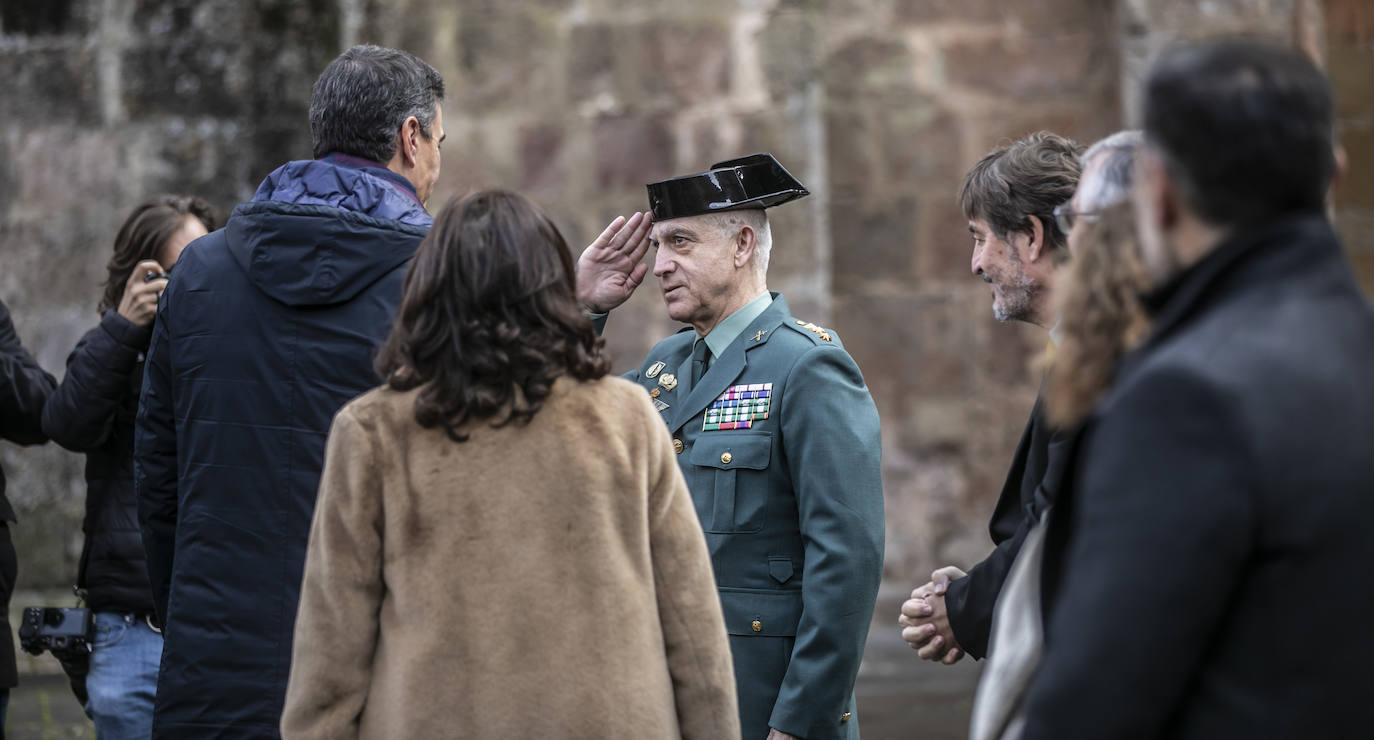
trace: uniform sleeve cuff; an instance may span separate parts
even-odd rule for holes
[[[770,728],[809,740],[825,740],[842,737],[845,730],[854,719],[851,707],[847,705],[823,714],[814,706],[800,707],[788,705],[779,702],[774,705],[769,721]]]
[[[592,324],[597,335],[601,335],[604,331],[605,326],[609,313],[601,313],[588,311],[587,315]]]

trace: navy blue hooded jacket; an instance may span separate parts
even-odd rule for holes
[[[269,174],[252,201],[236,207],[225,228],[191,243],[181,258],[161,299],[148,356],[135,436],[135,483],[154,603],[166,626],[154,721],[154,737],[277,737],[291,657],[294,618],[327,432],[334,413],[347,401],[380,383],[372,364],[398,304],[405,267],[432,222],[408,182],[391,172],[337,156],[318,161],[292,162]]]

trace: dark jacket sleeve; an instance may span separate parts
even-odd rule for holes
[[[85,334],[68,357],[66,375],[45,406],[42,418],[43,432],[60,445],[72,451],[83,452],[99,448],[109,439],[119,410],[129,392],[130,375],[138,369],[139,354],[146,350],[151,331],[149,327],[138,327],[120,316],[113,308],[106,311],[99,325]]]
[[[23,445],[43,443],[47,440],[40,425],[43,406],[56,385],[55,378],[41,368],[33,357],[23,347],[14,328],[7,306],[0,302],[0,438]]]
[[[958,645],[970,656],[980,660],[986,656],[996,601],[1024,540],[1034,523],[1030,516],[1022,516],[1020,524],[1012,536],[1001,541],[987,557],[972,568],[965,577],[952,581],[947,588],[945,602],[948,619]]]
[[[946,592],[945,602],[948,619],[958,645],[970,656],[980,659],[986,656],[996,600],[1026,536],[1036,521],[1036,515],[1028,496],[1041,485],[1041,481],[1027,481],[1026,476],[1037,476],[1058,466],[1046,462],[1054,447],[1045,443],[1051,434],[1042,426],[1042,402],[1038,398],[1018,446],[989,526],[989,531],[996,548],[984,559],[970,569],[966,577],[951,582]]]
[[[1028,690],[1025,740],[1076,738],[1161,738],[1209,645],[1247,557],[1257,518],[1250,495],[1256,485],[1244,477],[1251,468],[1240,409],[1224,392],[1190,372],[1158,369],[1124,389],[1086,438],[1074,487],[1067,552],[1058,594],[1048,605],[1044,658]],[[1161,618],[1161,608],[1186,610],[1186,618]]]
[[[153,334],[145,363],[143,386],[135,428],[134,478],[139,518],[147,559],[148,574],[158,614],[165,624],[173,563],[178,504],[177,440],[173,412],[171,363],[169,354],[166,307],[170,299],[170,290],[163,297],[153,329]]]
[[[878,413],[858,368],[848,354],[833,346],[817,345],[804,354],[789,373],[781,413],[784,450],[793,482],[804,549],[803,607],[790,662],[770,718],[770,727],[811,740],[829,740],[842,736],[841,717],[854,686],[881,579],[884,541],[884,510],[881,474],[881,434]]]

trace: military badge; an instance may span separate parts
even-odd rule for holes
[[[750,429],[754,422],[768,419],[772,398],[772,382],[763,384],[748,384],[731,386],[710,404],[704,415],[703,431]]]
[[[649,379],[656,378],[666,366],[664,362],[659,361],[652,364],[645,372],[645,377]]]
[[[652,402],[656,410],[661,412],[669,408],[669,404],[666,403],[660,399],[655,398]]]
[[[677,378],[672,373],[666,373],[659,377],[659,385],[666,391],[672,391],[677,385]]]

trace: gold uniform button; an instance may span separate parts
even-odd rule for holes
[[[852,716],[850,712],[846,712],[841,716],[840,721],[843,723],[849,721]]]
[[[752,622],[751,627],[754,632],[761,632],[763,627],[761,621],[756,619]]]
[[[682,454],[684,450],[684,443],[679,439],[673,439],[673,446],[676,454]]]
[[[653,388],[649,394],[651,398],[658,398],[661,394],[660,389],[658,388]]]
[[[726,452],[721,455],[721,462],[725,464],[729,464],[733,459],[731,453]]]

